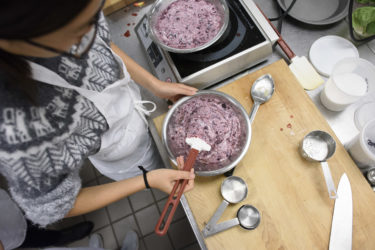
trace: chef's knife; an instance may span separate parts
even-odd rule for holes
[[[336,198],[334,208],[330,237],[329,250],[346,250],[352,249],[352,229],[353,215],[352,194],[350,182],[345,172],[341,177],[338,187],[337,194],[338,198]]]

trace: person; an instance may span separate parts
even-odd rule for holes
[[[67,217],[84,214],[103,207],[148,187],[157,188],[167,193],[171,191],[176,180],[189,179],[185,192],[193,188],[195,176],[193,172],[161,168],[160,159],[150,137],[145,116],[151,111],[143,106],[148,101],[142,101],[138,84],[149,90],[158,97],[175,101],[180,95],[192,95],[196,93],[195,88],[179,83],[171,83],[160,81],[140,66],[110,41],[109,31],[102,13],[103,0],[9,1],[4,2],[0,11],[0,172],[7,180],[11,196],[23,210],[26,216],[32,223],[43,227]],[[99,172],[117,181],[107,184],[82,188],[79,173],[81,166],[88,157]],[[178,158],[179,168],[183,167],[183,158]]]
[[[30,224],[25,218],[22,212],[14,201],[11,199],[6,191],[0,188],[0,225],[8,225],[5,227],[0,227],[0,250],[11,250],[19,247],[22,248],[42,248],[46,250],[105,250],[102,236],[98,232],[89,236],[89,245],[85,247],[86,246],[71,248],[55,246],[64,246],[77,240],[79,240],[89,235],[93,228],[94,224],[89,221],[82,222],[61,230],[42,229]],[[122,250],[137,250],[139,245],[138,235],[135,231],[131,230],[126,233],[126,234],[121,247]]]
[[[60,248],[62,247],[57,248],[51,247],[53,248],[47,248],[44,250],[109,250],[104,248],[104,241],[102,237],[99,233],[95,233],[90,236],[88,246],[77,247],[71,248]],[[139,242],[138,235],[135,230],[131,230],[126,233],[125,237],[122,242],[121,248],[119,249],[124,250],[138,250],[139,248]]]
[[[69,227],[60,230],[39,228],[25,219],[24,215],[15,202],[11,199],[6,191],[0,188],[0,226],[0,250],[14,249],[19,247],[24,248],[42,248],[50,246],[63,246],[83,238],[89,235],[94,227],[93,223],[89,221],[81,222]],[[93,233],[91,242],[98,242],[98,236]]]

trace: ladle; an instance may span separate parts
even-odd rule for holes
[[[274,82],[271,75],[270,74],[266,74],[256,79],[252,86],[250,93],[252,98],[254,102],[254,104],[250,113],[250,122],[252,123],[254,119],[258,109],[260,105],[268,101],[272,96],[274,92]]]
[[[317,130],[309,133],[305,136],[300,145],[300,151],[303,157],[310,161],[321,162],[321,165],[330,199],[334,199],[337,198],[337,194],[336,190],[331,174],[328,163],[326,161],[334,154],[336,147],[336,143],[332,136],[323,131]]]
[[[223,182],[221,186],[221,193],[224,199],[209,221],[205,227],[202,232],[205,238],[222,231],[230,228],[239,224],[244,228],[249,230],[256,228],[260,221],[260,215],[257,209],[250,205],[245,205],[240,208],[237,213],[237,218],[217,224],[217,222],[223,213],[228,204],[233,203],[238,203],[245,199],[247,195],[247,186],[244,180],[239,177],[235,176],[231,176],[226,178]]]

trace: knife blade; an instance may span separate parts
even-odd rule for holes
[[[330,237],[329,250],[343,250],[352,249],[352,232],[353,214],[352,193],[350,183],[346,173],[341,176],[337,192],[337,197],[335,201]]]

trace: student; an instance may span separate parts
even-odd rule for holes
[[[103,207],[149,186],[169,193],[177,179],[190,179],[185,192],[193,187],[194,172],[165,169],[151,170],[162,166],[148,131],[145,115],[150,112],[143,107],[138,84],[146,88],[160,98],[174,100],[181,95],[193,95],[197,89],[181,84],[164,82],[157,79],[137,64],[115,45],[111,42],[108,29],[101,11],[104,1],[98,0],[38,0],[24,0],[16,1],[6,0],[0,10],[0,172],[7,180],[12,197],[22,209],[29,220],[43,227],[66,217],[80,215]],[[79,173],[82,163],[88,158],[102,174],[119,181],[107,184],[85,188],[81,188]],[[179,158],[179,166],[183,166],[183,159]],[[144,176],[138,166],[143,166]]]
[[[26,220],[22,212],[14,202],[4,190],[0,188],[0,250],[5,250],[14,249],[18,247],[29,248],[67,245],[68,244],[81,239],[89,235],[95,225],[88,221],[79,223],[67,228],[60,230],[43,229],[33,225]],[[94,235],[93,235],[91,242],[98,242],[93,240],[99,237]]]
[[[55,230],[41,229],[29,224],[26,220],[22,212],[5,191],[0,188],[0,225],[3,225],[0,228],[0,250],[11,250],[19,247],[24,248],[42,248],[50,246],[63,246],[88,236],[94,226],[92,222],[82,222],[68,228],[61,230]],[[97,233],[90,235],[89,245],[85,247],[73,248],[58,248],[52,247],[45,250],[62,250],[66,249],[79,250],[103,250],[104,245],[102,236]],[[134,250],[138,249],[138,234],[134,231],[127,232],[121,248],[123,250]]]

